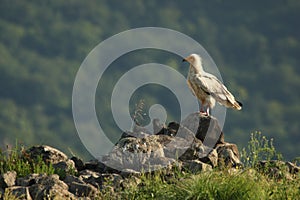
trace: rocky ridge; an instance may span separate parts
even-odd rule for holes
[[[24,156],[33,160],[40,158],[46,163],[53,165],[54,168],[64,173],[59,175],[57,174],[48,175],[44,174],[30,174],[24,177],[19,177],[15,171],[9,171],[0,175],[0,193],[10,193],[21,199],[94,199],[100,196],[101,190],[108,190],[125,189],[130,183],[127,177],[135,177],[135,184],[142,182],[139,178],[142,168],[145,173],[152,173],[154,170],[162,168],[172,174],[174,168],[193,173],[198,173],[204,171],[210,171],[214,168],[219,167],[237,168],[242,167],[237,146],[224,141],[224,135],[220,128],[216,119],[212,117],[196,113],[190,115],[179,124],[175,122],[170,122],[167,127],[154,119],[153,126],[155,134],[147,133],[137,126],[134,132],[124,132],[122,136],[115,146],[108,155],[103,156],[100,160],[92,160],[88,162],[84,162],[80,159],[76,157],[69,158],[62,152],[52,147],[45,145],[33,146],[25,151]],[[289,162],[283,164],[287,166],[291,174],[298,173],[300,168]],[[275,167],[272,173],[276,173],[276,164]],[[262,167],[267,163],[261,162]],[[114,166],[121,166],[121,168],[114,168]]]

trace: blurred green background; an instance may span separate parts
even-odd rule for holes
[[[238,144],[240,149],[246,146],[251,132],[258,130],[268,137],[274,139],[276,148],[283,153],[285,159],[292,159],[300,154],[300,94],[300,28],[299,24],[300,14],[300,0],[265,0],[241,1],[237,0],[189,1],[148,1],[134,0],[120,1],[114,0],[92,1],[71,0],[33,1],[0,0],[0,147],[13,144],[16,140],[27,145],[46,144],[59,148],[69,154],[73,153],[86,159],[91,158],[80,141],[73,123],[71,104],[72,88],[76,73],[85,57],[98,43],[115,34],[133,28],[148,26],[155,26],[173,29],[181,32],[197,40],[208,52],[216,63],[222,75],[224,82],[237,98],[245,104],[242,111],[227,110],[227,116],[224,128],[226,140]],[[155,62],[172,66],[186,75],[188,68],[180,68],[182,64],[178,56],[162,51],[148,50],[141,50],[123,56],[113,64],[104,81],[100,82],[96,100],[99,120],[106,117],[111,122],[104,125],[107,132],[111,131],[112,136],[119,134],[109,112],[111,89],[120,76],[132,66],[149,62]],[[145,99],[145,109],[153,103],[160,102],[155,98],[166,91],[154,86],[135,95],[131,101],[133,106],[140,99]],[[170,93],[168,101],[173,101]]]

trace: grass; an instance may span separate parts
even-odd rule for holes
[[[144,173],[139,177],[131,177],[123,182],[122,186],[118,188],[113,187],[113,182],[106,181],[104,189],[101,192],[99,199],[192,199],[206,199],[230,200],[241,199],[299,199],[300,195],[300,179],[299,174],[295,175],[291,178],[284,176],[280,178],[268,175],[266,170],[260,170],[258,166],[259,161],[263,160],[270,161],[274,159],[281,160],[281,155],[277,153],[271,141],[258,132],[252,134],[247,147],[241,151],[241,158],[244,164],[244,168],[240,169],[229,168],[215,169],[211,172],[205,172],[194,174],[180,171],[179,169],[169,170],[162,170],[149,173]],[[24,176],[30,173],[45,173],[50,174],[57,173],[51,165],[47,165],[41,160],[34,161],[22,158],[24,148],[17,146],[15,149],[4,152],[0,152],[0,168],[1,174],[10,170],[15,170],[19,176]],[[287,173],[283,167],[281,173]],[[270,165],[266,168],[274,167]],[[10,195],[7,199],[11,199]]]
[[[300,184],[299,177],[292,180],[283,180],[279,181],[275,179],[271,179],[250,168],[245,170],[232,171],[224,170],[222,171],[216,170],[212,172],[195,174],[186,174],[179,178],[174,178],[174,180],[170,182],[161,178],[160,172],[156,172],[156,174],[151,177],[147,177],[146,179],[142,179],[142,184],[125,189],[119,192],[116,196],[121,199],[184,199],[188,200],[201,199],[205,200],[210,199],[227,200],[254,199],[252,200],[263,199],[298,199],[300,195],[300,190],[299,192]]]
[[[52,174],[56,173],[56,172],[51,163],[47,164],[43,161],[41,157],[36,158],[38,159],[33,160],[26,156],[25,149],[23,145],[19,145],[16,141],[16,146],[12,149],[7,148],[5,151],[0,150],[0,173],[2,174],[8,171],[16,171],[18,176],[19,177],[23,177],[29,174],[36,173],[40,174],[44,173],[49,175]]]

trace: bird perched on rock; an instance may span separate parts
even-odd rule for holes
[[[188,71],[187,81],[188,85],[192,92],[194,96],[196,96],[201,103],[200,113],[204,113],[209,116],[209,110],[215,106],[215,101],[219,102],[218,103],[227,107],[233,108],[237,110],[241,110],[243,105],[239,101],[235,100],[235,98],[222,83],[222,82],[213,75],[204,71],[202,65],[202,60],[200,56],[196,54],[191,54],[191,55],[183,59],[183,62],[186,61],[190,63],[189,72]]]

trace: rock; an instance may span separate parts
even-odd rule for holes
[[[209,171],[212,171],[212,166],[208,164],[202,162],[198,160],[187,160],[183,162],[183,168],[184,168],[193,173]]]
[[[28,187],[18,186],[13,186],[5,189],[5,193],[7,193],[11,195],[12,195],[19,200],[32,200],[31,195],[30,197],[29,189]]]
[[[148,137],[150,134],[137,130],[133,131],[134,132],[128,131],[122,133],[124,134],[122,134],[120,139],[125,138],[132,137],[137,138],[141,138]]]
[[[286,166],[289,168],[289,172],[292,174],[296,174],[299,173],[300,169],[300,167],[295,164],[291,162],[286,162]]]
[[[125,138],[119,141],[118,146],[125,151],[131,152],[134,153],[142,153],[146,154],[150,157],[163,157],[164,155],[162,146],[158,141],[159,136],[154,135],[150,135],[150,136],[142,138]]]
[[[91,184],[92,185],[97,188],[101,188],[102,187],[102,183],[103,179],[101,174],[100,173],[88,170],[85,170],[81,171],[79,175],[79,179],[83,181],[85,183]]]
[[[75,182],[83,184],[85,183],[82,179],[82,177],[78,177],[73,175],[67,175],[63,181],[68,185],[69,185],[73,182]]]
[[[61,161],[54,164],[53,163],[53,167],[57,170],[57,169],[67,173],[70,172],[75,172],[77,171],[75,165],[74,161],[70,159],[66,160],[68,161]]]
[[[224,135],[221,129],[218,124],[218,120],[215,118],[211,116],[207,116],[201,113],[194,113],[189,115],[184,119],[180,125],[194,132],[195,136],[203,142],[205,141],[205,145],[210,147],[214,147],[217,145],[215,144],[220,144],[224,143]]]
[[[150,164],[153,165],[159,166],[159,168],[168,167],[168,166],[172,166],[172,164],[176,162],[176,160],[172,158],[164,157],[153,157],[155,158],[150,158],[149,161]],[[146,165],[144,169],[147,169]]]
[[[222,162],[227,165],[236,166],[241,164],[238,151],[236,145],[225,143],[224,140],[223,134],[218,124],[217,119],[211,116],[207,116],[200,113],[194,113],[187,116],[180,124],[176,122],[172,122],[166,127],[157,120],[153,120],[153,128],[158,132],[156,135],[140,132],[136,135],[132,134],[124,134],[115,147],[108,155],[102,157],[101,162],[107,167],[104,169],[113,168],[117,169],[120,171],[127,169],[135,171],[148,170],[156,170],[156,169],[168,166],[173,161],[172,159],[184,161],[189,160],[197,160],[209,164],[213,167],[215,167]],[[204,142],[209,146],[203,145]]]
[[[112,169],[108,167],[104,164],[101,162],[97,160],[92,160],[90,161],[85,163],[85,169],[90,170],[101,173],[104,173],[109,171],[113,173],[117,170],[113,169]]]
[[[5,188],[10,187],[15,185],[17,173],[14,171],[9,171],[5,173],[0,176],[0,187],[4,189]]]
[[[193,160],[202,158],[203,156],[208,154],[208,151],[205,155],[204,153],[205,151],[204,146],[200,140],[196,138],[194,138],[194,140],[191,145],[186,144],[187,148],[186,151],[178,158],[183,161],[188,160]]]
[[[100,192],[96,189],[101,187],[102,183],[101,174],[87,170],[83,170],[85,171],[82,171],[80,176],[78,177],[70,175],[66,176],[65,180],[64,181],[69,187],[69,191],[75,195],[81,197],[89,198],[94,199],[99,193]]]
[[[82,197],[89,197],[93,199],[97,197],[98,194],[99,196],[99,191],[93,185],[89,184],[84,184],[76,182],[71,182],[69,186],[69,191],[77,196]]]
[[[58,163],[62,161],[67,161],[68,159],[68,157],[62,152],[52,147],[45,145],[37,145],[39,146],[34,146],[26,150],[26,158],[28,155],[31,159],[35,160],[39,160],[37,159],[42,158],[43,161],[47,163],[51,163],[54,164]]]
[[[293,179],[291,174],[290,173],[290,166],[289,168],[290,163],[278,160],[272,160],[268,161],[259,161],[256,167],[261,172],[267,175],[272,178],[278,179],[282,179],[284,178],[290,180],[292,180]]]
[[[131,176],[139,176],[141,173],[138,171],[136,171],[132,169],[124,169],[120,174],[123,178],[127,178]]]
[[[108,182],[113,185],[115,189],[116,188],[120,186],[120,184],[123,180],[122,176],[118,174],[110,173],[102,174],[88,170],[83,170],[85,171],[81,171],[78,178],[84,182],[85,184],[89,184],[94,186],[94,187],[99,189],[103,189],[106,182]],[[80,181],[76,181],[77,183]]]
[[[107,166],[114,168],[118,170],[128,169],[132,169],[137,171],[141,170],[144,164],[149,165],[149,158],[155,158],[164,157],[163,145],[158,141],[159,137],[158,135],[151,135],[144,138],[138,138],[130,137],[121,139],[109,154],[103,157],[100,161]]]
[[[176,135],[178,130],[180,126],[179,123],[175,122],[170,122],[168,125],[167,129],[166,131],[167,135],[171,136],[175,136]]]
[[[74,163],[77,170],[80,171],[84,169],[85,169],[85,165],[83,161],[81,161],[83,160],[74,156],[72,157],[71,158],[71,159]]]
[[[103,183],[102,184],[102,188],[100,189],[105,189],[107,187],[113,187],[114,189],[122,187],[121,186],[121,184],[123,181],[124,180],[121,175],[117,174],[102,174],[102,179]]]
[[[165,156],[169,158],[177,159],[185,153],[189,147],[190,146],[192,145],[192,142],[190,142],[183,138],[179,137],[173,137],[165,135],[160,135],[159,141],[162,145],[163,143],[163,148]]]
[[[67,199],[71,200],[72,199],[76,199],[75,195],[68,191],[69,188],[67,184],[60,180],[59,181],[59,176],[55,174],[47,176],[45,175],[38,176],[35,181],[36,183],[29,187],[29,191],[32,198],[35,199],[39,200],[48,199]]]
[[[242,166],[242,161],[241,163],[240,158],[237,146],[234,144],[229,143],[225,143],[217,146],[216,150],[218,154],[218,165],[221,166],[237,167]]]
[[[43,174],[30,174],[25,177],[17,178],[16,183],[16,185],[25,187],[30,186],[34,184],[36,184],[37,179],[41,177],[45,177],[47,175]]]
[[[201,158],[199,158],[199,160],[207,164],[210,164],[213,168],[218,166],[218,154],[216,150],[217,149],[212,149],[207,155]],[[207,152],[205,149],[204,152]]]

